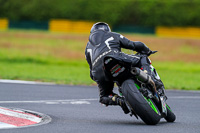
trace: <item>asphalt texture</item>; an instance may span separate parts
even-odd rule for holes
[[[131,117],[124,114],[120,107],[116,106],[112,106],[106,107],[99,104],[98,99],[98,88],[96,87],[79,86],[57,85],[44,85],[18,84],[0,83],[0,106],[14,108],[19,108],[39,112],[47,115],[51,117],[52,121],[47,124],[31,127],[20,128],[14,129],[1,129],[0,133],[200,133],[200,91],[185,91],[167,90],[166,93],[169,98],[167,102],[170,106],[176,115],[176,121],[172,123],[168,123],[163,119],[161,119],[160,123],[154,126],[145,125],[141,119],[137,120],[135,117]],[[117,89],[113,90],[117,92]]]

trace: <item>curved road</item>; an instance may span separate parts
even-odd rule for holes
[[[200,133],[200,91],[181,91],[167,90],[168,102],[177,117],[176,122],[172,123],[167,123],[163,118],[157,126],[151,126],[145,125],[142,121],[128,115],[123,114],[123,111],[118,107],[105,107],[98,103],[98,91],[97,87],[78,86],[56,85],[24,84],[18,84],[0,83],[0,106],[11,108],[19,108],[39,112],[48,115],[52,118],[51,122],[47,124],[38,126],[14,129],[1,129],[0,132],[5,133],[69,133],[130,133]]]

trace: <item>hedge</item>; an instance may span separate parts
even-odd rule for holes
[[[114,26],[121,25],[126,25],[145,26],[149,27],[156,26],[200,26],[200,0],[166,0],[162,1],[158,0],[98,0],[57,0],[59,1],[51,0],[0,0],[0,18],[7,18],[12,21],[17,21],[21,20],[26,21],[37,21],[39,22],[48,21],[51,19],[67,19],[76,20],[99,21],[105,21],[110,24]]]

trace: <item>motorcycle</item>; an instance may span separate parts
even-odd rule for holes
[[[155,125],[159,122],[161,118],[163,118],[168,122],[174,122],[176,118],[176,117],[169,105],[166,103],[167,97],[165,94],[164,90],[161,92],[156,89],[156,85],[155,84],[149,75],[144,71],[137,67],[131,67],[130,64],[126,63],[119,59],[115,57],[110,56],[106,56],[104,59],[104,67],[105,71],[109,77],[110,78],[118,85],[120,94],[125,100],[127,106],[130,111],[130,115],[133,116],[133,115],[138,119],[139,116],[147,125]],[[151,65],[151,69],[153,77],[157,79],[161,79],[160,78],[155,68]],[[148,57],[149,61],[151,60]],[[152,53],[152,54],[156,52],[156,51]]]

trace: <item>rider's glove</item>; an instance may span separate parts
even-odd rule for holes
[[[134,48],[136,49],[133,49],[141,54],[144,54],[149,56],[152,52],[144,43],[137,41],[132,42],[134,43]]]

